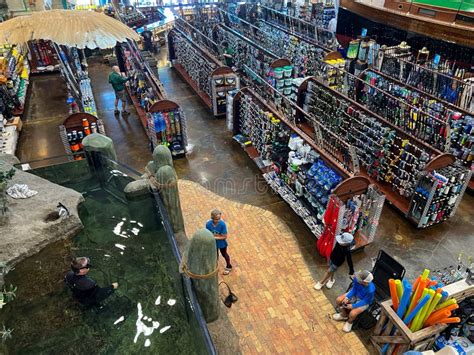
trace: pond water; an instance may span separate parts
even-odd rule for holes
[[[80,207],[80,217],[85,227],[79,235],[71,240],[63,240],[49,245],[37,254],[20,263],[6,276],[6,284],[12,284],[18,287],[17,298],[0,311],[0,325],[13,329],[12,338],[0,346],[0,353],[11,354],[147,354],[208,354],[203,334],[191,309],[178,270],[178,265],[160,219],[156,213],[153,195],[126,204],[108,191],[93,184],[85,184],[84,175],[79,186],[95,186],[85,194],[85,201]],[[101,311],[86,309],[72,299],[70,291],[65,288],[62,278],[69,269],[71,257],[88,256],[93,266],[88,274],[103,287],[115,282],[120,283],[117,291],[105,301],[105,306]],[[120,175],[111,178],[121,180],[108,183],[123,186],[129,179]],[[71,179],[67,185],[75,185]]]

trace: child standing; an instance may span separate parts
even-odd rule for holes
[[[227,252],[228,243],[227,242],[227,228],[225,222],[221,219],[222,213],[219,209],[214,209],[211,213],[211,218],[206,224],[206,229],[207,229],[214,234],[216,241],[216,245],[218,250],[224,258],[226,262],[226,268],[222,275],[228,275],[232,271],[232,267],[230,257]]]
[[[329,260],[329,267],[323,279],[319,281],[314,285],[314,289],[320,291],[325,284],[328,289],[332,288],[335,282],[334,274],[339,267],[347,260],[349,268],[349,274],[353,276],[354,272],[353,265],[351,255],[350,248],[354,240],[352,234],[346,232],[336,236],[336,243],[331,253]]]

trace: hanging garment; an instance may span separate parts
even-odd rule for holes
[[[321,256],[326,257],[324,258],[329,259],[331,253],[334,245],[334,241],[337,228],[338,224],[338,219],[340,207],[339,201],[333,194],[328,202],[328,206],[323,217],[325,227],[320,237],[317,242],[317,249]]]

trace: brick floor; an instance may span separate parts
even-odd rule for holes
[[[328,315],[334,312],[332,304],[323,293],[313,290],[314,281],[302,255],[294,234],[282,220],[270,212],[260,208],[231,201],[211,192],[194,182],[183,180],[179,182],[180,195],[187,235],[191,236],[197,229],[203,228],[213,207],[221,209],[229,231],[229,251],[234,269],[230,276],[221,276],[231,287],[240,300],[228,310],[228,315],[240,338],[240,344],[244,354],[274,354],[278,353],[305,354],[367,354],[367,349],[355,333],[346,334],[342,330],[342,324],[328,319]],[[224,268],[223,258],[220,258],[220,268]]]

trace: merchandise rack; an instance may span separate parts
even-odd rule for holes
[[[425,228],[442,222],[455,214],[464,193],[471,178],[472,171],[464,167],[456,160],[455,156],[446,153],[435,158],[427,164],[422,172],[413,198],[410,203],[408,218],[420,228]],[[441,174],[447,181],[443,182],[439,179],[437,174]]]
[[[335,40],[333,33],[326,29],[318,26],[314,24],[278,11],[269,7],[261,5],[261,8],[264,19],[268,22],[275,23],[292,31],[298,34],[302,37],[310,40],[314,40],[323,45],[329,50],[335,49],[337,43]]]
[[[344,203],[355,196],[363,195],[373,188],[366,177],[354,176],[354,173],[343,166],[324,150],[309,136],[269,104],[255,92],[249,88],[244,88],[233,97],[233,125],[234,139],[239,142],[250,158],[256,162],[269,186],[286,201],[295,212],[305,223],[314,235],[319,238],[324,229],[321,223],[322,218],[302,195],[298,195],[292,187],[284,181],[283,175],[277,173],[273,162],[267,160],[263,153],[259,152],[259,143],[241,135],[240,120],[242,101],[243,96],[249,95],[255,102],[260,112],[267,112],[282,123],[285,128],[296,134],[317,153],[318,159],[320,159],[338,174],[343,179],[332,191],[330,196],[336,197]],[[373,241],[374,236],[385,198],[383,195],[377,193],[378,199],[370,209],[370,226],[359,231],[356,236],[356,249],[362,248]],[[337,231],[341,233],[344,208],[339,209]],[[326,206],[321,205],[324,211]]]
[[[196,93],[204,103],[213,113],[216,118],[226,114],[227,101],[226,98],[227,94],[240,88],[240,78],[232,69],[222,64],[205,46],[218,46],[213,41],[195,29],[201,36],[197,36],[202,39],[200,44],[195,42],[192,38],[179,28],[176,27],[168,33],[169,56],[173,66],[180,75]],[[182,20],[176,22],[180,28],[185,27],[192,30],[194,27]]]
[[[88,113],[80,112],[69,115],[59,127],[59,133],[69,160],[74,160],[83,159],[84,156],[76,153],[83,153],[82,140],[86,135],[96,132],[105,135],[103,121],[95,116]],[[73,140],[72,133],[77,132]],[[82,138],[77,135],[80,131]],[[91,126],[95,125],[95,131]],[[85,122],[87,122],[87,130],[86,127]]]
[[[166,126],[162,134],[161,140],[161,144],[165,145],[169,147],[173,157],[183,156],[186,154],[187,140],[187,125],[184,113],[177,103],[170,100],[164,99],[152,104],[147,113],[147,121],[146,130],[152,144],[152,149],[153,149],[160,144],[160,132],[156,132],[156,126],[154,114],[163,114],[162,117],[167,116],[166,121]],[[169,118],[172,112],[173,120]]]
[[[347,141],[354,141],[356,145],[357,155],[361,157],[361,175],[366,177],[385,194],[389,203],[406,216],[408,215],[418,179],[423,170],[430,166],[428,161],[437,161],[437,168],[446,168],[449,160],[435,158],[443,156],[441,152],[415,137],[407,134],[400,128],[348,97],[337,91],[323,85],[315,78],[308,78],[301,86],[300,96],[298,101],[300,105],[305,102],[305,91],[310,90],[308,85],[313,85],[321,90],[319,96],[324,95],[326,99],[331,98],[330,105],[333,109],[333,114],[344,111],[343,118],[354,122],[349,125],[350,131],[343,129],[343,121],[339,122],[337,120],[333,122],[313,111],[308,114],[329,129],[331,129],[343,139]],[[374,178],[372,165],[381,158],[371,158],[367,154],[377,141],[369,142],[376,138],[376,132],[367,128],[368,136],[360,130],[365,126],[364,122],[375,122],[378,131],[384,130],[395,139],[409,145],[422,154],[410,163],[412,174],[406,172],[398,166],[403,163],[393,153],[389,153],[389,157],[396,158],[398,172],[408,176],[410,183],[401,185],[405,194],[401,193],[401,187],[394,190],[394,183]],[[300,114],[297,118],[298,126],[304,128],[310,133],[312,128]],[[430,158],[424,165],[420,157],[426,156]],[[388,147],[393,150],[393,140],[389,142],[385,137],[386,143],[392,142]],[[375,170],[383,171],[383,164]],[[377,143],[376,146],[383,150],[383,146]],[[351,114],[345,111],[350,107]],[[421,168],[417,171],[416,162]],[[357,113],[357,118],[352,114]],[[459,198],[463,197],[461,192]],[[305,107],[303,111],[309,109]],[[368,172],[372,169],[372,173]]]
[[[74,47],[58,46],[57,44],[53,43],[55,49],[60,60],[60,65],[61,73],[66,82],[68,88],[69,94],[73,96],[76,102],[82,111],[89,113],[97,117],[97,110],[92,90],[90,79],[89,79],[87,70],[83,69],[81,62],[79,50]],[[83,61],[85,61],[85,57],[82,53]]]
[[[229,21],[229,25],[235,28],[245,36],[257,43],[261,42],[263,48],[272,48],[275,56],[282,58],[289,58],[295,66],[297,75],[302,76],[317,75],[312,71],[316,69],[316,62],[320,62],[324,56],[329,50],[323,46],[313,42],[305,40],[301,36],[292,34],[287,31],[283,31],[275,26],[263,20],[259,20],[258,27],[224,10],[220,10],[221,13],[233,18],[237,18],[238,22]],[[279,31],[285,35],[274,35],[273,31]]]
[[[443,97],[443,91],[439,85],[455,85],[459,92],[456,100],[450,103],[464,110],[469,110],[469,101],[462,95],[465,93],[472,96],[472,90],[468,90],[469,86],[474,86],[474,84],[465,82],[454,76],[441,71],[434,70],[423,65],[409,61],[407,58],[415,58],[411,52],[405,52],[404,55],[394,53],[398,46],[395,47],[381,48],[378,54],[379,59],[377,67],[375,69],[405,84],[414,87],[409,83],[413,80],[412,73],[422,73],[423,80],[417,81],[423,88],[417,87],[418,90],[427,94],[434,96],[439,100],[446,102],[446,97]],[[394,73],[398,73],[397,77]]]
[[[159,82],[152,70],[142,56],[134,42],[129,41],[122,46],[122,49],[125,44],[126,54],[130,55],[124,55],[127,68],[127,74],[133,75],[136,82],[135,89],[139,89],[140,83],[150,90],[146,90],[148,101],[142,103],[133,90],[130,85],[125,87],[137,112],[139,118],[145,130],[147,126],[147,120],[146,113],[150,105],[155,102],[166,98],[166,94],[161,82]]]
[[[285,77],[285,85],[288,90],[292,91],[292,85],[286,85],[286,81],[292,81],[293,75],[293,68],[290,61],[285,58],[280,58],[274,53],[266,49],[247,37],[223,24],[219,24],[213,28],[213,36],[227,41],[236,54],[234,55],[235,66],[241,74],[241,80],[244,86],[251,86],[267,99],[274,101],[276,103],[281,100],[282,95],[274,95],[274,91],[269,91],[265,84],[272,82],[275,87],[276,85],[274,73],[275,69],[281,70],[287,67],[291,67],[291,75]],[[290,92],[282,96],[291,96]]]
[[[30,67],[31,74],[50,73],[59,71],[60,63],[56,52],[54,46],[52,42],[47,40],[37,40],[33,41],[28,41],[27,45],[28,47],[28,56]]]
[[[170,147],[173,157],[180,157],[185,155],[187,142],[187,132],[185,116],[179,105],[168,99],[164,87],[152,70],[147,62],[143,58],[134,41],[129,40],[125,45],[126,49],[124,57],[126,62],[127,74],[132,76],[131,84],[125,87],[137,112],[139,119],[148,135],[153,150],[160,142],[157,135],[161,132],[156,132],[155,127],[155,119],[154,114],[162,114],[165,118],[172,112],[174,117],[179,115],[179,123],[173,122],[174,126],[170,127],[171,120],[166,120],[166,128],[162,137],[161,142]]]
[[[225,37],[228,40],[229,46],[234,47],[235,57],[234,56],[235,65],[239,70],[243,70],[243,64],[246,64],[262,77],[266,77],[270,68],[271,63],[281,58],[278,55],[256,43],[254,40],[250,39],[224,24],[220,23],[213,28],[213,38]],[[239,51],[239,46],[244,47]],[[263,60],[257,59],[263,56]]]
[[[423,109],[430,111],[437,115],[450,126],[450,139],[449,150],[468,167],[470,167],[474,158],[474,152],[469,154],[472,143],[474,140],[474,130],[472,126],[474,123],[474,113],[471,113],[432,95],[419,90],[418,89],[391,77],[375,69],[367,69],[361,73],[361,77],[364,81],[364,77],[372,73],[382,78],[388,82],[390,82],[388,86],[389,90],[398,90],[399,87],[405,90],[402,97],[406,99],[407,96],[411,96],[413,100],[416,100],[416,105],[423,107]],[[452,119],[452,115],[456,115],[456,120]],[[468,137],[461,135],[463,131]],[[387,85],[384,85],[383,89],[386,90]],[[461,121],[461,125],[457,124]],[[468,132],[469,128],[472,131]]]
[[[393,124],[404,130],[408,134],[412,135],[443,152],[449,149],[451,139],[449,125],[445,120],[436,117],[426,111],[424,107],[419,107],[409,102],[403,97],[397,97],[384,88],[371,82],[366,70],[356,79],[359,83],[356,86],[354,93],[355,100],[365,106],[372,112],[382,116]]]
[[[18,45],[4,45],[0,47],[0,56],[4,58],[2,71],[7,81],[4,83],[0,84],[0,94],[4,101],[3,103],[4,111],[0,112],[5,118],[10,119],[15,116],[21,116],[24,112],[24,105],[28,94],[30,69],[28,63],[23,47]]]

